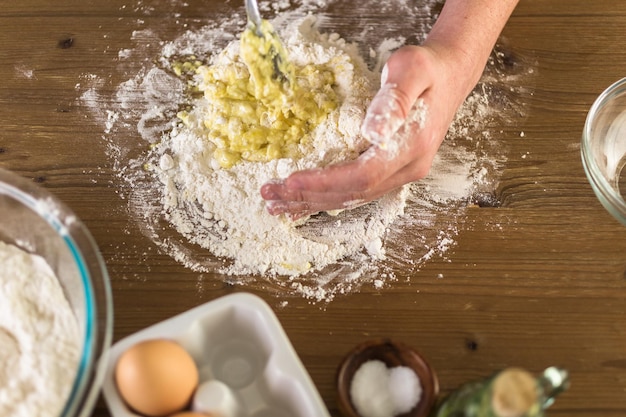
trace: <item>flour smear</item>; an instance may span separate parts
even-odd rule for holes
[[[272,20],[295,59],[326,61],[333,55],[343,63],[336,67],[340,94],[345,100],[339,110],[313,135],[316,145],[307,157],[297,161],[281,160],[260,164],[242,162],[229,171],[213,166],[200,128],[201,115],[192,116],[201,103],[186,92],[189,81],[174,74],[172,62],[193,59],[208,65],[237,53],[235,44],[246,23],[243,6],[214,12],[206,22],[178,20],[177,39],[162,39],[159,27],[151,27],[139,18],[131,38],[132,46],[117,52],[117,70],[125,79],[111,95],[102,76],[87,73],[76,87],[83,102],[103,126],[103,139],[117,175],[116,186],[129,205],[129,211],[141,230],[166,253],[194,271],[219,273],[231,283],[242,284],[261,281],[280,294],[302,296],[315,301],[330,301],[337,295],[353,292],[367,284],[381,289],[398,279],[394,271],[410,274],[434,257],[444,256],[455,243],[463,211],[477,194],[494,190],[505,151],[495,143],[498,133],[489,130],[499,122],[523,116],[523,105],[514,101],[526,72],[504,76],[503,54],[494,53],[482,80],[458,114],[427,178],[373,202],[335,215],[320,214],[299,225],[266,214],[258,190],[262,183],[310,166],[325,165],[355,156],[363,147],[357,133],[365,108],[378,87],[381,66],[393,49],[407,43],[419,43],[428,32],[442,4],[437,1],[414,2],[397,0],[352,2],[324,0],[260,2],[261,13]],[[184,109],[191,112],[192,125],[183,127],[175,113]],[[381,15],[375,19],[360,18],[358,25],[344,16],[370,16],[373,9]],[[132,9],[150,15],[157,6],[146,7],[139,1]],[[186,3],[170,0],[167,8],[184,10]],[[340,140],[335,143],[328,138],[333,135]],[[220,55],[227,46],[231,52]]]

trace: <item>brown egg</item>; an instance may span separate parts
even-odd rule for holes
[[[193,359],[185,349],[177,343],[166,339],[154,339],[138,343],[127,350],[118,359],[115,370],[115,380],[119,393],[129,406],[136,411],[147,416],[164,416],[181,411],[187,406],[198,384],[199,377],[197,368]]]

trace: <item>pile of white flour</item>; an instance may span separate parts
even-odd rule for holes
[[[284,32],[283,40],[291,61],[295,66],[324,65],[334,73],[336,92],[341,104],[312,132],[311,143],[300,145],[303,157],[299,159],[283,158],[264,163],[243,161],[229,169],[221,168],[212,157],[214,145],[206,139],[207,129],[203,122],[209,105],[204,98],[194,101],[187,125],[179,124],[154,148],[159,155],[159,164],[153,168],[164,186],[162,200],[168,219],[188,240],[201,246],[217,256],[233,260],[222,272],[238,275],[248,274],[295,275],[321,269],[337,261],[369,249],[369,255],[382,258],[383,252],[381,243],[389,224],[403,211],[406,193],[395,192],[372,204],[365,217],[348,219],[341,214],[333,221],[318,223],[315,229],[301,228],[283,216],[270,216],[260,195],[260,186],[269,181],[285,178],[294,171],[327,165],[355,158],[367,145],[359,134],[360,125],[375,89],[375,77],[361,60],[355,48],[336,36],[321,35],[314,27],[314,17],[291,23]],[[219,66],[233,63],[239,52],[239,41],[234,41],[217,59]]]
[[[30,254],[15,246],[0,242],[0,330],[0,415],[4,417],[56,417],[60,414],[69,396],[78,366],[82,342],[77,321],[56,276],[44,259]]]

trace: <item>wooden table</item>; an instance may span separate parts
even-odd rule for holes
[[[96,101],[107,107],[118,85],[131,75],[120,70],[120,51],[131,47],[134,30],[153,28],[164,41],[175,39],[187,28],[197,28],[209,22],[214,11],[240,7],[232,2],[205,1],[71,0],[52,3],[40,0],[5,2],[0,12],[0,165],[32,179],[64,200],[90,228],[108,264],[114,296],[114,340],[207,301],[240,290],[260,295],[272,306],[333,416],[339,416],[335,402],[335,371],[342,358],[352,347],[367,339],[388,336],[417,348],[437,371],[443,395],[464,383],[510,365],[522,366],[536,373],[553,364],[570,370],[572,386],[550,409],[550,416],[626,416],[626,230],[604,210],[592,192],[581,165],[579,142],[587,111],[600,91],[626,74],[626,2],[602,0],[522,0],[504,31],[502,44],[510,63],[527,65],[535,71],[525,99],[525,117],[514,119],[494,130],[506,153],[499,184],[492,191],[499,202],[495,207],[469,207],[460,214],[456,244],[442,257],[434,257],[412,273],[396,270],[397,281],[379,290],[371,285],[327,303],[313,303],[301,297],[290,297],[286,305],[260,282],[235,286],[225,283],[222,276],[192,272],[161,251],[130,221],[126,202],[118,191],[119,180],[103,137],[104,126],[81,99],[95,79],[101,80]],[[99,400],[93,416],[110,415],[103,401]],[[350,5],[336,6],[338,15]]]

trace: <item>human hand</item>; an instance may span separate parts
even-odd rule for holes
[[[285,214],[293,220],[322,211],[351,208],[373,200],[403,185],[423,178],[429,171],[436,153],[458,108],[468,93],[468,76],[460,73],[460,69],[455,66],[455,60],[438,51],[436,46],[405,46],[392,54],[386,64],[381,79],[381,88],[370,104],[362,128],[362,133],[373,145],[355,160],[317,169],[296,172],[281,181],[272,181],[262,186],[261,195],[265,199],[268,212],[273,215]]]

